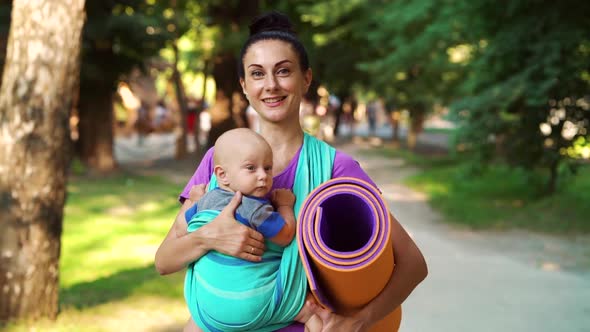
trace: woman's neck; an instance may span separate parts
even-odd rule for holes
[[[275,175],[284,170],[288,165],[303,143],[303,138],[304,134],[299,124],[286,126],[270,123],[261,123],[260,133],[268,142],[273,152],[273,172]]]

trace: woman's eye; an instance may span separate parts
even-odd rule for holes
[[[260,71],[253,71],[252,73],[251,71],[251,76],[255,78],[259,78],[264,76],[262,72]]]
[[[284,76],[289,74],[290,72],[290,70],[286,68],[282,68],[277,71],[277,75]]]

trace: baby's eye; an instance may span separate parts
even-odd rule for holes
[[[254,171],[255,169],[256,168],[252,165],[248,165],[247,164],[246,169],[250,171]]]
[[[265,166],[264,169],[266,172],[270,172],[272,170],[272,166]]]

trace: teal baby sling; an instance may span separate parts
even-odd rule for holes
[[[261,332],[277,330],[290,325],[303,306],[307,289],[307,278],[298,251],[296,239],[284,248],[278,246],[266,240],[267,251],[263,254],[261,262],[254,263],[212,251],[189,265],[185,277],[185,298],[194,321],[205,331],[256,331]],[[293,191],[296,197],[294,210],[296,217],[307,195],[315,188],[331,178],[335,154],[334,148],[310,135],[305,134],[296,170]],[[215,218],[220,211],[205,210],[198,213],[189,221],[188,231],[192,232]],[[208,190],[217,187],[216,177],[212,174]]]

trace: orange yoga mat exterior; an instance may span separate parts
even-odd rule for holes
[[[360,309],[378,295],[387,284],[394,269],[393,245],[391,241],[391,220],[387,207],[377,188],[366,182],[355,178],[336,178],[326,182],[310,193],[303,203],[298,217],[297,238],[300,253],[312,293],[321,305],[340,314],[350,314]],[[398,330],[401,322],[401,307],[399,307],[372,327],[371,332],[389,332]]]

